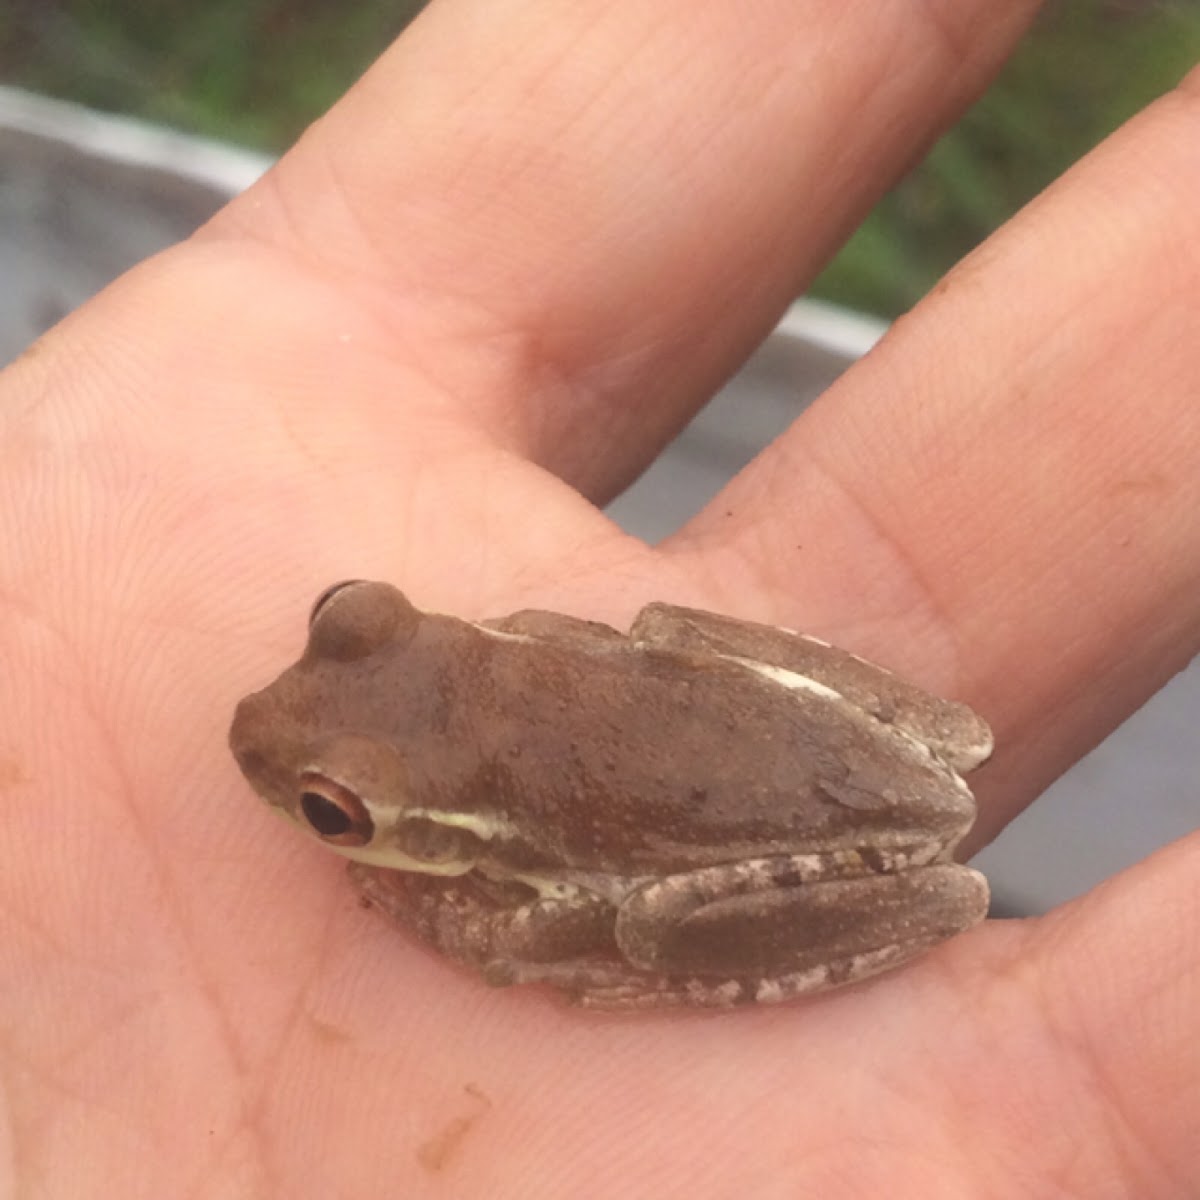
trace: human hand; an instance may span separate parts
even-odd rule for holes
[[[358,906],[334,857],[284,828],[252,797],[223,744],[234,701],[295,657],[306,609],[322,586],[348,576],[393,579],[424,607],[483,617],[534,604],[622,624],[646,599],[672,599],[811,630],[974,704],[995,726],[1000,751],[980,783],[984,841],[1195,653],[1200,562],[1200,342],[1196,78],[1117,135],[972,257],[682,532],[657,548],[623,535],[596,508],[635,476],[758,339],[900,168],[977,93],[1032,13],[1033,5],[857,6],[618,4],[535,5],[461,0],[433,8],[271,174],[187,243],[136,270],[45,338],[4,376],[0,415],[0,672],[6,1071],[11,1186],[35,1195],[173,1195],[364,1196],[1182,1195],[1197,1172],[1200,1119],[1196,934],[1200,841],[1191,837],[1046,919],[989,924],[862,988],[782,1009],[624,1018],[580,1014],[532,988],[491,992]]]

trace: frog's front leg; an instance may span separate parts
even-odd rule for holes
[[[533,889],[517,883],[495,883],[472,872],[459,876],[443,876],[380,868],[352,862],[348,871],[358,888],[370,902],[455,961],[481,969],[491,983],[523,982],[521,969],[524,964],[553,963],[589,955],[615,955],[613,936],[615,911],[610,903],[583,890],[571,889],[559,897],[538,895]]]
[[[642,645],[735,658],[787,687],[786,673],[799,678],[789,685],[809,681],[856,709],[896,727],[928,746],[944,761],[961,772],[969,771],[987,759],[994,745],[989,725],[965,705],[937,697],[879,666],[811,636],[790,630],[694,609],[655,602],[641,609],[630,630],[630,639]]]
[[[910,861],[894,851],[888,863],[867,861],[853,850],[745,860],[673,875],[643,885],[627,897],[618,911],[615,937],[622,956],[638,969],[675,979],[701,976],[715,986],[723,980],[755,995],[739,995],[728,1003],[773,1000],[852,982],[904,962],[933,945],[974,925],[985,916],[988,902],[987,883],[979,873],[957,864],[920,865],[924,856],[918,849]]]

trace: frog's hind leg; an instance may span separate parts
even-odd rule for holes
[[[668,977],[742,981],[760,1002],[838,986],[900,964],[985,917],[989,894],[983,877],[969,868],[950,863],[904,865],[905,861],[893,853],[889,870],[872,873],[853,851],[752,859],[673,875],[646,884],[625,898],[617,914],[615,939],[622,954],[633,966]]]
[[[630,639],[638,644],[736,659],[787,686],[783,671],[826,689],[854,708],[902,730],[934,751],[942,760],[961,771],[969,771],[989,757],[994,742],[988,725],[965,705],[940,698],[866,660],[813,637],[790,630],[689,608],[655,603],[642,608],[631,627]]]

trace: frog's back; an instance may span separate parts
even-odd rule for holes
[[[807,843],[855,845],[874,826],[902,840],[907,822],[927,833],[926,796],[962,798],[974,810],[960,780],[915,740],[889,728],[823,687],[810,688],[735,660],[608,640],[586,650],[554,655],[518,642],[500,643],[487,656],[484,687],[496,706],[482,736],[497,776],[488,800],[501,814],[543,831],[548,855],[580,869],[603,869],[618,859],[636,871],[639,863],[688,867],[775,853]]]

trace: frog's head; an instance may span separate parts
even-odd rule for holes
[[[403,718],[397,716],[395,678],[422,675],[408,651],[424,616],[389,584],[352,581],[325,590],[312,609],[307,646],[300,660],[265,688],[244,698],[236,710],[228,740],[239,766],[256,791],[278,813],[343,856],[378,866],[440,874],[460,874],[472,868],[478,837],[471,820],[422,807],[422,797],[414,796],[404,750]]]

